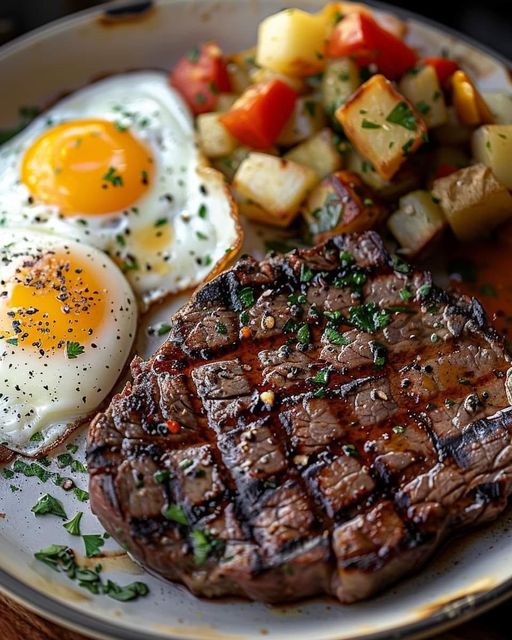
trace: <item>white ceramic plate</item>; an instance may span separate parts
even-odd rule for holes
[[[510,512],[490,527],[449,543],[445,550],[419,574],[374,600],[346,607],[322,598],[287,607],[270,607],[262,604],[237,601],[211,602],[195,598],[182,587],[168,584],[145,574],[123,554],[103,560],[104,574],[122,583],[143,579],[151,589],[150,596],[125,605],[103,596],[94,596],[32,558],[35,551],[51,543],[68,544],[82,554],[81,539],[71,537],[62,527],[62,520],[52,516],[37,519],[29,510],[46,490],[62,500],[70,516],[83,509],[82,533],[101,533],[100,525],[88,510],[88,505],[49,483],[18,475],[9,481],[0,477],[0,511],[6,514],[0,521],[0,588],[41,614],[99,637],[134,639],[179,638],[248,640],[268,636],[277,639],[313,640],[403,638],[430,634],[472,615],[512,594],[512,545]],[[35,32],[0,50],[0,76],[1,82],[0,127],[15,123],[19,105],[42,104],[65,91],[73,90],[101,74],[133,69],[168,68],[193,44],[215,37],[226,51],[245,48],[254,44],[258,22],[265,16],[283,7],[283,0],[161,0],[157,2],[118,3],[76,15]],[[445,50],[465,64],[482,89],[512,91],[505,61],[455,34],[403,12],[398,12],[409,22],[410,41],[423,52],[434,54]],[[165,319],[184,302],[183,296],[153,311],[147,323]],[[256,229],[249,228],[245,250],[261,256],[262,243]],[[138,350],[146,356],[156,347],[141,328]],[[291,4],[308,9],[318,9],[322,1],[293,0]],[[77,474],[77,484],[86,489],[87,475]],[[84,433],[76,438],[83,452]],[[114,550],[116,545],[109,540],[104,548]],[[10,484],[22,489],[11,493]]]

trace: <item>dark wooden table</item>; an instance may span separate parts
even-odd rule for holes
[[[0,595],[0,640],[87,640],[86,636],[69,631],[30,612],[14,602]],[[449,632],[436,637],[435,640],[509,640],[512,636],[508,614],[511,604],[505,604]]]

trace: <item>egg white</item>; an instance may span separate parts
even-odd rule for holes
[[[197,285],[216,267],[224,263],[227,254],[235,253],[241,243],[241,232],[231,197],[220,175],[206,166],[196,145],[192,115],[178,93],[169,86],[166,74],[158,72],[135,72],[107,78],[79,90],[56,104],[0,149],[0,225],[36,229],[90,244],[109,253],[120,265],[144,308],[166,295]],[[97,118],[117,122],[147,146],[153,157],[155,173],[151,184],[143,197],[128,209],[101,216],[78,215],[64,218],[57,207],[34,202],[28,189],[20,180],[20,169],[24,154],[36,138],[50,127],[66,122],[86,118]],[[154,232],[163,236],[152,238]]]
[[[101,294],[106,304],[106,313],[101,325],[95,329],[90,341],[83,344],[83,353],[70,360],[65,348],[42,352],[20,341],[15,345],[4,336],[0,340],[0,443],[25,455],[34,455],[54,442],[65,433],[69,426],[91,415],[106,398],[114,386],[127,361],[135,335],[137,322],[137,303],[131,288],[116,265],[102,252],[92,247],[72,241],[63,241],[55,236],[35,231],[2,229],[0,233],[0,281],[3,293],[16,270],[26,261],[52,252],[65,253],[84,266],[84,274],[91,270],[104,287]]]

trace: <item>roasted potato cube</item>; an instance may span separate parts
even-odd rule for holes
[[[446,123],[447,119],[447,113],[445,100],[435,71],[433,67],[428,64],[423,67],[412,71],[405,74],[400,82],[399,87],[401,92],[416,108],[421,114],[428,128],[432,128]]]
[[[512,125],[484,125],[474,132],[472,139],[472,148],[473,154],[476,160],[490,167],[497,179],[510,190],[512,190]]]
[[[263,220],[259,212],[257,217],[251,212],[249,206],[242,210],[248,216],[275,226],[287,226],[296,216],[303,200],[318,181],[317,176],[313,170],[309,168],[285,159],[258,152],[252,152],[241,164],[233,180],[233,186],[247,203],[265,211],[266,216]]]
[[[326,22],[323,16],[310,14],[299,9],[286,9],[265,19],[259,24],[256,61],[259,65],[277,72],[300,77],[316,74],[322,70],[325,64],[324,55],[326,33]]]
[[[404,165],[391,180],[384,180],[375,170],[371,162],[362,157],[355,149],[351,149],[347,155],[346,165],[347,169],[356,172],[366,184],[374,190],[382,199],[394,199],[418,186],[420,180],[420,176],[411,165]]]
[[[491,169],[483,164],[476,164],[460,170],[446,177],[436,180],[433,184],[432,193],[439,202],[450,225],[456,236],[463,241],[473,240],[489,234],[492,229],[512,216],[512,197],[506,187],[497,180]]]
[[[354,61],[347,57],[328,61],[325,70],[322,81],[321,89],[325,111],[332,116],[336,111],[357,89],[361,84],[359,68]]]
[[[512,124],[512,95],[501,92],[484,92],[482,95],[493,116],[495,124],[503,124],[505,125]]]
[[[359,232],[373,228],[382,220],[386,212],[385,208],[376,199],[374,194],[355,173],[348,171],[339,171],[324,179],[312,192],[305,203],[303,211],[303,217],[316,241],[322,241],[327,238],[342,233]]]
[[[320,100],[318,96],[311,95],[298,98],[295,104],[294,112],[282,130],[276,142],[278,145],[289,146],[295,145],[306,140],[322,129],[325,124],[325,115]]]
[[[465,125],[472,126],[493,122],[493,116],[488,106],[480,93],[466,73],[461,70],[456,70],[451,79],[452,87],[452,99],[454,107],[460,122]]]
[[[419,190],[410,193],[402,197],[399,202],[399,209],[392,214],[387,222],[388,227],[403,249],[405,254],[411,258],[425,252],[426,248],[441,235],[447,226],[447,221],[439,205],[434,201],[431,192]]]
[[[227,130],[219,120],[220,114],[213,112],[199,115],[196,120],[199,144],[205,155],[210,158],[218,158],[232,153],[237,146],[238,142]]]
[[[336,117],[343,127],[347,136],[359,152],[372,163],[379,175],[386,180],[390,180],[398,170],[406,158],[418,148],[426,138],[427,129],[424,121],[405,98],[395,90],[392,84],[382,74],[377,74],[364,83],[336,112]]]
[[[333,132],[326,128],[311,137],[307,140],[291,149],[284,157],[289,160],[310,168],[316,173],[319,179],[323,178],[342,167],[342,157],[333,141]]]

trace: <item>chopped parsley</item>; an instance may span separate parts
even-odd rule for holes
[[[32,508],[31,510],[34,514],[39,515],[52,514],[63,518],[67,518],[67,516],[63,506],[61,502],[49,494],[44,494]]]
[[[193,64],[197,63],[200,57],[201,53],[199,47],[196,46],[192,48],[186,53],[186,56],[187,60]]]
[[[255,304],[254,290],[250,287],[243,287],[238,293],[238,297],[242,305],[246,309],[250,308]]]
[[[414,138],[410,138],[403,146],[402,144],[402,150],[404,157],[408,156],[412,147],[414,143]]]
[[[222,335],[227,335],[228,331],[228,330],[225,324],[219,321],[219,322],[216,323],[215,328],[216,332]]]
[[[201,204],[198,210],[198,216],[203,219],[206,218],[207,214],[207,207],[205,204]]]
[[[430,294],[432,289],[432,285],[429,283],[422,285],[417,289],[417,294],[421,297],[426,297]]]
[[[189,522],[188,519],[181,506],[174,504],[170,504],[162,510],[162,513],[166,519],[170,520],[177,523],[181,525],[188,526]]]
[[[104,540],[100,534],[88,534],[82,536],[83,542],[84,542],[85,552],[87,557],[96,557],[101,554],[101,548],[104,544]]]
[[[71,535],[76,536],[81,536],[80,526],[80,522],[83,516],[83,512],[79,512],[69,521],[64,523],[63,526]]]
[[[405,101],[400,101],[386,117],[386,121],[400,126],[410,131],[417,131],[417,123],[416,118],[413,112]]]
[[[299,327],[297,331],[297,341],[301,344],[309,344],[311,339],[311,334],[309,325],[306,322]]]
[[[288,296],[288,302],[293,305],[301,305],[306,303],[307,299],[305,295],[301,294],[292,294]]]
[[[200,231],[196,231],[196,237],[201,240],[208,240],[208,235]]]
[[[344,454],[351,457],[358,457],[359,455],[358,451],[357,450],[354,445],[350,444],[347,444],[342,447]]]
[[[158,470],[158,471],[154,473],[153,477],[156,483],[161,484],[165,482],[170,479],[171,475],[169,471],[167,470]]]
[[[400,256],[395,254],[392,257],[392,263],[394,271],[400,273],[404,274],[408,274],[411,270],[411,265]]]
[[[390,313],[387,310],[378,308],[376,304],[371,302],[361,305],[349,307],[349,314],[348,323],[352,325],[361,331],[369,333],[374,333],[379,330],[385,328],[389,323],[391,319]]]
[[[325,330],[324,334],[328,341],[332,344],[340,346],[344,346],[350,344],[350,340],[343,336],[337,329],[328,326]]]
[[[300,281],[305,283],[311,281],[314,276],[314,273],[309,266],[303,263],[301,266],[300,273]]]
[[[162,336],[168,334],[171,329],[171,325],[167,323],[161,323],[158,328],[157,330],[157,334],[158,336]]]
[[[222,553],[224,549],[225,545],[224,541],[215,538],[207,531],[195,529],[191,534],[195,566],[202,566],[211,554],[216,553]]]
[[[63,572],[72,580],[76,580],[79,587],[84,588],[94,594],[103,594],[120,601],[127,601],[136,599],[141,596],[145,596],[149,593],[149,589],[145,583],[135,582],[122,586],[108,580],[104,583],[100,575],[102,568],[99,564],[93,570],[81,568],[76,562],[73,550],[65,545],[52,544],[42,549],[34,554],[35,558],[57,572]]]
[[[112,186],[117,187],[123,186],[123,179],[121,175],[117,172],[116,168],[111,166],[102,178],[105,182],[109,182]]]
[[[416,104],[416,107],[421,114],[426,115],[430,112],[431,108],[425,101],[421,101]]]
[[[154,226],[157,227],[163,226],[167,224],[168,224],[168,218],[160,218],[155,221]]]
[[[80,355],[84,353],[84,347],[77,342],[71,341],[66,341],[66,354],[68,359],[76,359]]]
[[[35,432],[30,438],[30,442],[41,442],[43,439],[43,435],[39,432]]]
[[[413,296],[412,292],[411,292],[407,286],[402,289],[399,292],[400,299],[405,302],[407,302],[411,300]]]
[[[376,129],[381,128],[381,125],[380,125],[365,118],[362,121],[361,127],[365,129]]]
[[[9,344],[13,346],[18,346],[18,338],[14,337],[15,338],[9,338],[5,341]]]
[[[401,425],[395,425],[393,428],[393,432],[397,434],[401,434],[405,432],[405,427]]]
[[[79,501],[83,502],[88,501],[89,497],[89,493],[88,492],[77,487],[73,488],[73,492]]]
[[[317,372],[311,379],[314,382],[320,384],[327,384],[328,382],[329,377],[331,368],[329,367],[325,367]]]

